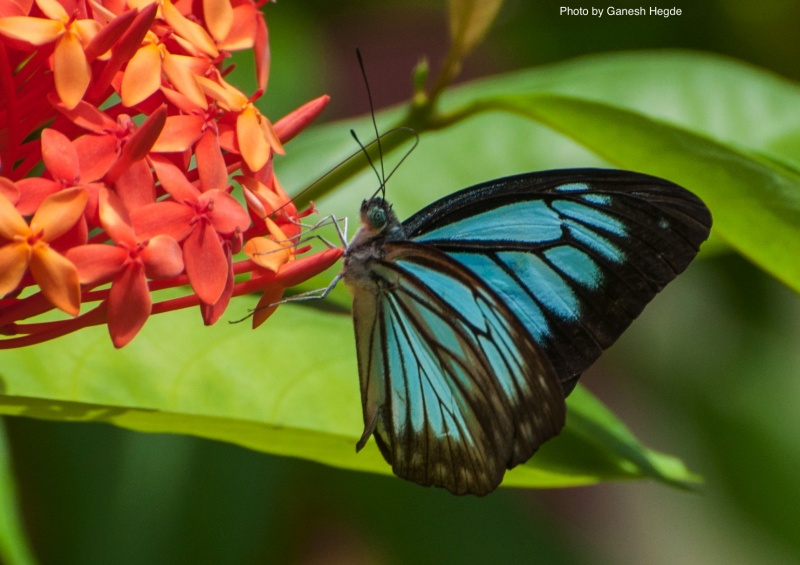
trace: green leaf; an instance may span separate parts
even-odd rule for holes
[[[800,116],[796,110],[800,101],[800,86],[773,73],[726,57],[707,53],[672,50],[655,52],[630,52],[589,56],[554,65],[511,73],[476,82],[451,90],[441,100],[443,107],[452,110],[463,106],[511,95],[549,94],[566,96],[605,104],[660,120],[726,144],[780,157],[796,164],[800,162]]]
[[[182,433],[224,441],[269,453],[304,458],[339,467],[387,474],[391,472],[372,441],[359,455],[354,448],[362,430],[360,399],[350,317],[324,313],[290,304],[281,308],[264,328],[253,332],[243,325],[219,324],[209,328],[200,327],[197,313],[185,311],[151,318],[141,335],[123,350],[112,350],[104,328],[91,328],[50,343],[4,352],[5,366],[1,379],[0,414],[75,422],[104,422],[143,432]],[[679,465],[668,467],[648,463],[661,458],[636,442],[623,426],[585,391],[570,399],[570,418],[564,436],[549,443],[531,462],[509,473],[508,484],[518,486],[563,486],[592,483],[605,479],[649,477],[673,483],[691,482],[695,478]],[[232,308],[245,308],[240,300]]]
[[[12,474],[11,460],[5,433],[5,427],[0,420],[0,561],[9,565],[27,565],[35,563],[24,533],[22,522],[16,499],[16,491],[14,478]]]

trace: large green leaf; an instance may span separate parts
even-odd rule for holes
[[[665,50],[657,52],[632,52],[589,56],[542,68],[517,72],[477,82],[451,91],[442,100],[445,109],[452,109],[478,101],[484,103],[498,97],[519,94],[557,94],[606,104],[652,117],[727,144],[775,155],[796,163],[800,162],[800,116],[796,110],[800,101],[800,86],[773,73],[726,57],[707,53]]]
[[[5,368],[0,376],[4,394],[0,396],[0,414],[79,422],[105,422],[140,431],[190,434],[225,441],[273,454],[301,457],[340,467],[386,473],[391,472],[372,443],[359,455],[354,448],[362,428],[352,329],[349,317],[287,305],[261,330],[253,332],[243,325],[220,324],[210,328],[199,327],[196,312],[181,312],[150,319],[147,329],[122,351],[111,350],[104,328],[95,328],[23,350],[4,352]],[[533,461],[510,474],[507,484],[523,486],[561,486],[592,483],[602,479],[648,477],[681,484],[695,480],[677,460],[647,450],[591,395],[581,391],[570,402],[570,418],[564,437],[545,446]]]

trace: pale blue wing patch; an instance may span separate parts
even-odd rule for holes
[[[551,241],[560,237],[563,224],[557,214],[543,201],[525,201],[491,209],[466,218],[454,225],[450,224],[435,228],[416,238],[415,241],[422,242],[445,240],[450,241]]]
[[[598,289],[603,284],[603,273],[601,268],[588,254],[577,248],[566,245],[560,245],[544,251],[544,256],[546,260],[554,265],[561,270],[563,274],[585,288],[592,290]]]
[[[555,187],[556,192],[576,192],[587,191],[591,188],[585,183],[567,183],[565,184],[561,184]]]

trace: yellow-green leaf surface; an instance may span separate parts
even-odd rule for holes
[[[113,350],[102,327],[23,350],[3,352],[5,367],[0,375],[0,410],[3,414],[76,422],[104,422],[140,431],[190,434],[223,441],[274,454],[301,457],[340,467],[385,473],[391,472],[372,443],[358,455],[354,446],[362,431],[360,401],[350,318],[295,306],[283,306],[266,327],[254,332],[244,325],[221,324],[207,329],[199,325],[196,312],[183,312],[152,318],[143,333],[122,351]],[[602,479],[647,476],[682,484],[695,480],[677,461],[643,448],[589,393],[580,392],[571,403],[570,423],[562,441],[549,443],[531,463],[510,474],[508,484],[522,486],[561,486],[592,483]]]

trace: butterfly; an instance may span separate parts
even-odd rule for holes
[[[688,266],[709,234],[712,220],[708,209],[696,195],[666,180],[625,170],[570,169],[528,173],[486,182],[449,195],[400,222],[381,192],[363,202],[360,212],[362,226],[346,248],[340,277],[353,293],[353,314],[364,425],[357,451],[372,437],[396,475],[425,486],[442,487],[455,494],[487,495],[500,484],[506,471],[528,460],[544,442],[560,433],[566,418],[565,398],[574,388],[580,375],[613,343],[658,292]]]

